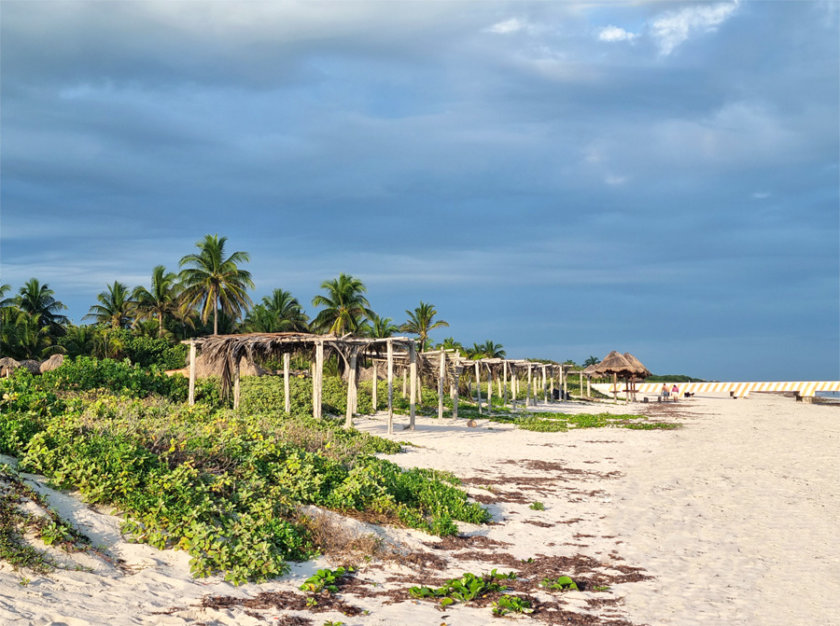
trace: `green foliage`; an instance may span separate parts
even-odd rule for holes
[[[537,501],[533,503],[528,507],[532,510],[538,511],[542,511],[546,509],[544,503]]]
[[[541,581],[540,585],[549,590],[553,591],[578,590],[578,586],[569,576],[561,576],[556,578],[546,578]]]
[[[502,595],[498,600],[493,602],[492,614],[497,617],[501,617],[510,613],[521,613],[528,614],[534,612],[529,601],[520,597],[508,595]]]
[[[482,576],[477,576],[470,573],[465,573],[459,578],[450,579],[442,586],[436,589],[424,586],[416,586],[409,589],[410,596],[417,599],[429,598],[439,599],[441,607],[445,607],[457,601],[465,603],[494,592],[503,591],[507,588],[495,581],[516,578],[516,574],[512,571],[508,574],[499,574],[495,570]]]
[[[562,432],[572,429],[615,427],[642,430],[673,429],[680,428],[679,424],[673,423],[650,421],[643,415],[600,413],[602,414],[572,414],[541,412],[539,413],[528,413],[527,416],[516,422],[519,428],[539,432]],[[513,421],[509,417],[493,417],[493,421]]]
[[[273,578],[286,572],[286,560],[308,558],[316,550],[296,510],[297,503],[309,503],[344,511],[369,511],[381,519],[443,535],[456,533],[455,520],[477,523],[489,521],[489,513],[454,485],[452,475],[423,469],[405,470],[372,454],[399,451],[400,444],[339,426],[337,421],[284,415],[278,412],[234,412],[205,402],[189,407],[182,402],[184,382],[122,362],[81,358],[38,378],[23,373],[0,381],[0,450],[21,458],[21,468],[46,475],[59,488],[78,490],[87,502],[110,504],[125,514],[124,532],[131,538],[160,548],[177,547],[191,554],[191,571],[199,577],[222,571],[232,583]],[[66,539],[62,528],[47,525],[46,539],[59,542]],[[177,398],[173,404],[155,391]],[[118,395],[103,390],[109,385]]]
[[[312,576],[305,581],[299,588],[310,593],[319,593],[325,590],[331,593],[337,593],[339,585],[351,576],[354,570],[352,567],[346,568],[340,567],[335,570],[325,569],[320,569]]]
[[[155,368],[147,369],[128,362],[105,359],[100,360],[90,357],[79,357],[66,362],[60,367],[42,375],[40,384],[44,389],[84,391],[94,389],[108,389],[137,397],[158,394],[180,401],[186,400],[187,380],[180,376],[167,376]]]

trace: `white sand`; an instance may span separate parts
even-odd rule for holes
[[[475,429],[420,417],[417,432],[398,431],[393,438],[419,445],[389,459],[402,465],[445,469],[470,479],[469,493],[504,500],[488,506],[499,524],[482,527],[463,525],[462,530],[512,545],[467,548],[498,556],[500,569],[508,572],[504,554],[520,559],[581,555],[595,557],[603,573],[615,573],[614,566],[642,567],[652,579],[616,584],[608,593],[564,593],[560,599],[564,608],[651,624],[840,624],[840,486],[840,408],[796,403],[791,399],[757,394],[746,400],[698,398],[675,405],[684,428],[676,431],[582,430],[560,433],[533,433],[483,421]],[[252,597],[263,591],[293,590],[316,568],[329,564],[325,559],[294,566],[291,575],[270,583],[234,587],[216,578],[195,580],[190,577],[187,554],[124,543],[118,533],[118,518],[95,512],[68,496],[47,491],[50,503],[123,563],[120,568],[85,556],[89,571],[60,571],[44,576],[0,568],[0,624],[266,624],[289,612],[256,610],[266,621],[247,615],[241,607],[219,610],[199,608],[199,601],[208,594]],[[308,614],[314,625],[335,619],[350,624],[485,624],[492,621],[489,608],[453,607],[442,614],[428,601],[385,604],[383,598],[361,598],[346,594],[344,600],[371,613],[351,618],[335,612]],[[433,573],[440,578],[470,571],[479,574],[497,566],[487,561],[463,558],[421,544],[438,541],[417,531],[389,530],[388,537],[411,551],[423,551],[449,557],[445,571]],[[413,575],[413,569],[391,562],[363,567],[357,575],[375,590],[400,589],[425,582],[429,574]],[[386,429],[382,418],[358,420],[360,428],[380,434]],[[588,607],[590,598],[620,599],[618,606]],[[661,411],[661,406],[633,405],[636,410]],[[530,510],[529,502],[543,501],[545,511]],[[548,470],[534,465],[535,460],[555,464]],[[537,591],[536,596],[546,601],[553,596]]]

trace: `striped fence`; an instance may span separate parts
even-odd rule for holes
[[[793,382],[698,382],[636,383],[636,393],[641,394],[648,394],[659,395],[664,383],[669,390],[676,384],[681,395],[687,392],[692,394],[715,393],[730,393],[736,397],[747,397],[750,392],[794,392],[803,397],[813,397],[818,392],[840,391],[840,381],[797,381]],[[612,395],[612,384],[595,384],[594,387],[603,393]],[[624,389],[624,384],[620,382],[618,392],[623,395]]]

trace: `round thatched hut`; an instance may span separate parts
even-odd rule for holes
[[[35,360],[28,359],[20,361],[20,367],[26,368],[30,373],[35,374],[40,374],[40,362]]]
[[[14,359],[9,357],[0,358],[0,377],[10,377],[14,370],[20,367],[20,363]]]
[[[65,358],[63,354],[54,354],[42,363],[40,365],[40,373],[44,374],[43,373],[54,370],[61,366],[64,362]]]

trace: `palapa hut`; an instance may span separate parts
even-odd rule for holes
[[[5,377],[10,377],[16,368],[20,367],[20,363],[14,359],[10,357],[4,357],[0,359],[0,376]]]
[[[20,361],[20,367],[26,368],[30,373],[35,374],[40,374],[40,362],[35,360],[29,359],[24,360]]]
[[[46,360],[40,364],[39,370],[42,374],[46,372],[54,370],[61,366],[64,362],[65,358],[63,354],[54,354]]]
[[[617,401],[617,379],[619,376],[625,379],[630,377],[635,368],[622,354],[617,351],[613,350],[597,365],[593,369],[594,375],[612,375],[613,379],[613,396]]]
[[[636,380],[643,380],[652,374],[635,356],[628,352],[623,355],[628,362],[630,363],[631,367],[629,382],[629,389],[628,394],[632,394],[634,401],[636,392],[635,385]]]

